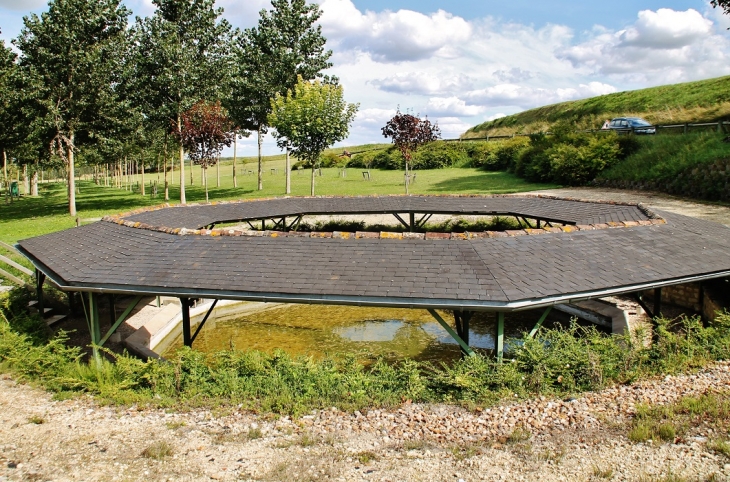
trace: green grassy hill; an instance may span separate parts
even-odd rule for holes
[[[488,135],[509,135],[517,133],[530,133],[546,131],[555,123],[562,122],[573,124],[579,129],[599,129],[605,119],[620,116],[640,116],[655,124],[670,124],[690,122],[714,122],[730,119],[730,76],[706,80],[610,94],[582,100],[559,103],[534,109],[480,124],[467,131],[462,137],[467,138],[481,137]]]

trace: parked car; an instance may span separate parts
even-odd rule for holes
[[[641,118],[637,117],[620,117],[612,119],[608,125],[608,129],[624,131],[630,131],[636,134],[656,134],[656,128],[652,124]]]

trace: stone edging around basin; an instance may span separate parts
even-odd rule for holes
[[[129,351],[145,359],[154,358],[161,358],[161,353],[165,351],[174,340],[182,334],[182,312],[179,304],[173,302],[165,305],[145,324],[124,340],[125,345]],[[255,312],[275,309],[284,305],[280,303],[249,302],[234,300],[220,300],[216,306],[206,324],[212,326],[218,321],[235,316],[240,316]],[[194,330],[213,304],[213,300],[206,300],[206,302],[190,309],[191,327]]]
[[[223,201],[208,203],[196,203],[184,205],[174,205],[166,204],[143,208],[128,212],[104,217],[102,221],[109,222],[128,227],[166,233],[180,236],[191,235],[219,237],[224,236],[328,238],[343,239],[415,239],[438,240],[463,240],[483,238],[497,238],[567,232],[583,231],[664,224],[666,221],[641,203],[616,202],[610,201],[594,201],[537,194],[528,194],[520,197],[563,200],[565,201],[626,206],[635,206],[650,219],[638,221],[613,222],[585,225],[567,225],[559,227],[529,228],[515,230],[453,233],[440,233],[436,232],[420,233],[386,232],[369,232],[365,231],[349,232],[334,231],[328,232],[267,231],[246,230],[231,228],[201,229],[176,228],[165,226],[155,226],[145,223],[126,220],[125,217],[167,208],[180,208],[205,205],[222,205],[282,199],[295,199],[290,197],[278,198],[261,198],[249,200]],[[491,196],[469,195],[438,195],[432,197],[462,197],[466,198],[485,197],[518,197],[514,195],[495,195]],[[337,196],[319,196],[313,198],[337,198]]]

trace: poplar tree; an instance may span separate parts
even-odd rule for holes
[[[234,51],[235,59],[231,93],[227,101],[227,107],[234,122],[244,129],[258,132],[258,189],[263,190],[263,165],[261,149],[264,134],[269,130],[268,116],[271,111],[271,101],[277,94],[284,95],[297,84],[298,75],[307,81],[323,77],[322,71],[332,66],[329,60],[332,50],[325,50],[326,39],[322,34],[321,26],[315,24],[322,14],[316,3],[309,4],[304,0],[272,0],[271,11],[261,10],[257,27],[248,29],[236,38]],[[290,175],[288,168],[286,175]]]
[[[231,68],[230,60],[231,25],[225,20],[220,18],[224,9],[215,8],[215,0],[152,0],[157,9],[153,16],[143,19],[137,18],[133,36],[136,47],[133,65],[136,70],[136,101],[146,116],[166,128],[169,133],[180,132],[182,125],[182,114],[200,100],[217,100],[226,92]],[[184,146],[180,142],[179,147],[180,177],[180,203],[186,204]]]
[[[53,149],[65,162],[68,178],[69,213],[76,216],[74,155],[79,145],[102,130],[118,108],[114,86],[118,81],[117,65],[122,55],[129,11],[119,0],[50,0],[47,11],[39,15],[33,14],[24,18],[24,26],[15,44],[21,52],[20,65],[33,91],[33,109],[37,114],[40,123],[44,123],[53,133],[51,144]]]
[[[280,147],[291,146],[292,154],[303,161],[311,167],[311,196],[315,194],[315,169],[320,155],[326,148],[348,136],[349,128],[358,109],[359,104],[349,104],[344,100],[342,87],[329,82],[325,83],[307,81],[299,77],[299,82],[285,96],[277,94],[271,102],[272,110],[267,121],[276,129],[275,136]]]

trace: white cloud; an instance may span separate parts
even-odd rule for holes
[[[441,131],[441,138],[446,139],[450,139],[457,138],[468,129],[474,125],[465,122],[458,117],[437,117],[435,118],[429,118],[437,124]]]
[[[369,81],[381,91],[404,94],[418,94],[429,95],[451,93],[461,91],[472,88],[473,84],[473,79],[464,74],[458,74],[451,76],[425,72],[399,72],[394,75]]]
[[[692,44],[706,37],[711,32],[712,22],[693,9],[682,12],[664,8],[656,11],[646,10],[639,12],[637,22],[631,27],[618,33],[619,45],[642,47],[657,49],[676,49]]]
[[[0,8],[4,8],[17,11],[26,12],[38,9],[44,7],[48,4],[48,0],[0,0]]]
[[[531,108],[549,104],[607,94],[618,90],[611,85],[598,82],[591,82],[587,84],[581,84],[576,87],[549,89],[532,87],[514,84],[502,84],[478,90],[467,92],[463,97],[472,104],[485,107],[516,106],[523,108]]]
[[[467,21],[442,10],[429,15],[409,10],[405,10],[361,13],[350,0],[324,0],[321,5],[323,13],[320,21],[326,36],[342,48],[367,52],[376,60],[384,62],[416,61],[440,54],[446,55],[453,54],[451,45],[467,42],[471,34],[471,26]]]
[[[594,75],[607,75],[627,80],[635,84],[653,84],[685,81],[730,74],[729,58],[730,42],[726,36],[713,33],[713,22],[692,9],[682,12],[666,9],[655,11],[641,11],[635,24],[618,32],[601,31],[594,37],[580,44],[563,49],[558,56],[571,62],[575,68],[584,69]]]
[[[459,117],[463,116],[470,117],[483,113],[484,109],[482,106],[471,105],[467,105],[465,101],[458,98],[459,97],[451,96],[453,97],[444,98],[436,97],[430,98],[425,108],[425,113],[436,116]]]

